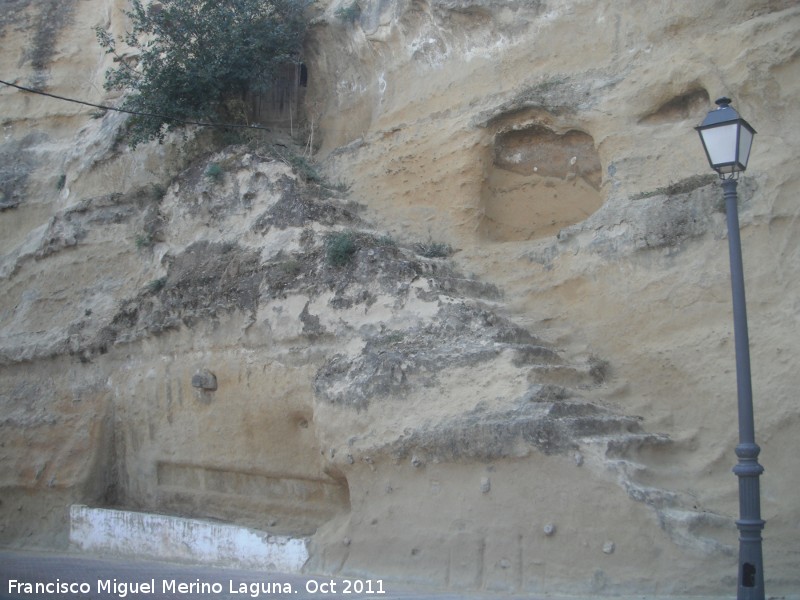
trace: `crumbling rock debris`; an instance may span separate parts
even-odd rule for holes
[[[300,183],[295,179],[285,176],[278,182],[282,190],[280,197],[269,209],[256,219],[252,229],[259,233],[265,234],[273,227],[280,229],[286,229],[290,227],[304,227],[313,222],[330,227],[336,225],[356,226],[361,220],[355,212],[355,207],[346,205],[334,199],[316,197],[301,187]]]
[[[395,459],[402,459],[415,452],[423,452],[430,460],[449,461],[489,461],[524,456],[534,449],[547,455],[562,454],[575,450],[586,437],[624,436],[640,431],[640,419],[617,414],[596,404],[584,401],[533,402],[523,396],[508,410],[493,411],[477,408],[467,413],[416,430],[389,444],[386,449]]]
[[[385,397],[400,398],[412,388],[433,386],[437,380],[437,373],[449,367],[482,363],[494,359],[505,351],[514,351],[518,365],[560,362],[558,355],[525,329],[497,315],[477,303],[444,303],[431,321],[405,330],[376,335],[368,339],[360,355],[355,357],[338,354],[330,358],[318,372],[315,381],[315,391],[319,397],[332,403],[353,407],[359,410],[367,407],[372,400]],[[567,395],[561,389],[536,387],[536,394]]]

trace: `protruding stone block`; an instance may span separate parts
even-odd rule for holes
[[[204,369],[197,372],[193,375],[191,383],[193,387],[206,391],[217,391],[217,379],[215,375],[206,369]]]

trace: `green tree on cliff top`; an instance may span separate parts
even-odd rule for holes
[[[140,0],[132,0],[132,9],[126,12],[133,26],[122,41],[135,51],[124,57],[114,37],[102,28],[96,30],[99,42],[119,65],[106,73],[106,90],[127,90],[122,109],[161,115],[157,118],[134,115],[129,121],[128,138],[131,145],[154,139],[162,140],[166,132],[181,125],[178,120],[224,120],[230,118],[230,107],[249,93],[267,90],[281,67],[299,61],[306,25],[303,13],[307,0],[161,0],[145,7]]]

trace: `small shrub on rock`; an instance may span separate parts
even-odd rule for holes
[[[358,249],[354,234],[351,232],[342,232],[329,235],[326,240],[326,256],[328,264],[336,267],[340,267],[349,263]]]

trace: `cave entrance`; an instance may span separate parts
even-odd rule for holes
[[[587,133],[573,129],[561,134],[541,124],[502,132],[495,135],[492,161],[481,193],[482,217],[479,229],[484,238],[494,241],[516,241],[537,239],[557,234],[560,229],[584,220],[603,205],[600,190],[601,178],[601,163],[592,137]]]
[[[303,107],[309,80],[309,72],[305,63],[299,64],[288,64],[278,69],[267,89],[261,92],[251,92],[247,94],[246,103],[248,116],[251,120],[264,125],[289,128],[301,121],[304,115]]]

